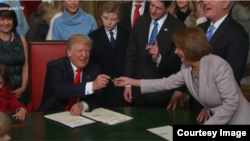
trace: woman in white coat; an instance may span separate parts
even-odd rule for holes
[[[242,93],[241,90],[235,80],[233,72],[229,64],[224,60],[218,56],[210,54],[213,51],[203,31],[197,27],[189,27],[176,32],[175,32],[173,36],[173,40],[176,44],[176,48],[175,53],[178,54],[181,59],[182,63],[181,70],[177,73],[167,78],[150,80],[137,80],[125,77],[117,78],[113,80],[116,86],[124,86],[129,85],[141,87],[141,93],[149,93],[154,92],[163,91],[179,87],[185,84],[192,95],[192,96],[204,106],[210,118],[203,124],[221,124],[219,125],[228,124],[250,124],[250,103],[246,99]],[[157,47],[157,41],[155,45]]]

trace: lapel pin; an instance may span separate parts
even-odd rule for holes
[[[89,78],[89,76],[86,77]]]
[[[165,28],[164,31],[165,31],[169,30]]]

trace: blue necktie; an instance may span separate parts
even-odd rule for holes
[[[158,24],[156,20],[154,23],[154,27],[151,33],[150,40],[149,41],[149,45],[154,45],[154,40],[157,36],[158,32],[158,26],[157,28]]]
[[[157,36],[158,32],[158,26],[157,28],[158,24],[156,20],[154,23],[154,25],[153,30],[152,30],[149,42],[149,45],[154,45],[154,41]],[[148,50],[148,55],[150,55],[149,51]]]
[[[113,48],[115,44],[115,40],[113,36],[113,32],[111,30],[110,35],[110,41]]]
[[[208,40],[209,42],[212,37],[213,35],[213,30],[215,29],[214,25],[211,25],[210,29],[209,30],[206,34]]]

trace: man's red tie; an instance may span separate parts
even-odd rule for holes
[[[140,16],[139,9],[141,6],[142,5],[136,5],[135,4],[136,8],[134,12],[133,23],[133,27],[134,25],[134,24],[137,18]]]
[[[65,110],[68,111],[69,111],[74,104],[77,103],[77,98],[70,98],[69,102]],[[74,80],[74,84],[80,83],[80,78],[81,70],[79,69],[75,70],[77,71],[77,73]]]

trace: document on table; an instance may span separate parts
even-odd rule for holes
[[[70,112],[68,111],[64,111],[66,112],[54,113],[56,114],[45,115],[44,117],[49,119],[60,123],[70,127],[73,128],[86,125],[94,123],[96,123],[96,121],[91,120],[87,118],[80,116],[74,116],[70,115]]]
[[[133,119],[133,118],[116,112],[102,108],[98,108],[96,109],[91,112],[82,112],[82,115],[91,119],[102,122],[107,124],[112,125],[123,122]]]
[[[173,139],[173,127],[171,126],[165,126],[161,127],[148,129],[147,130],[153,133],[166,139],[170,141],[174,140]]]

